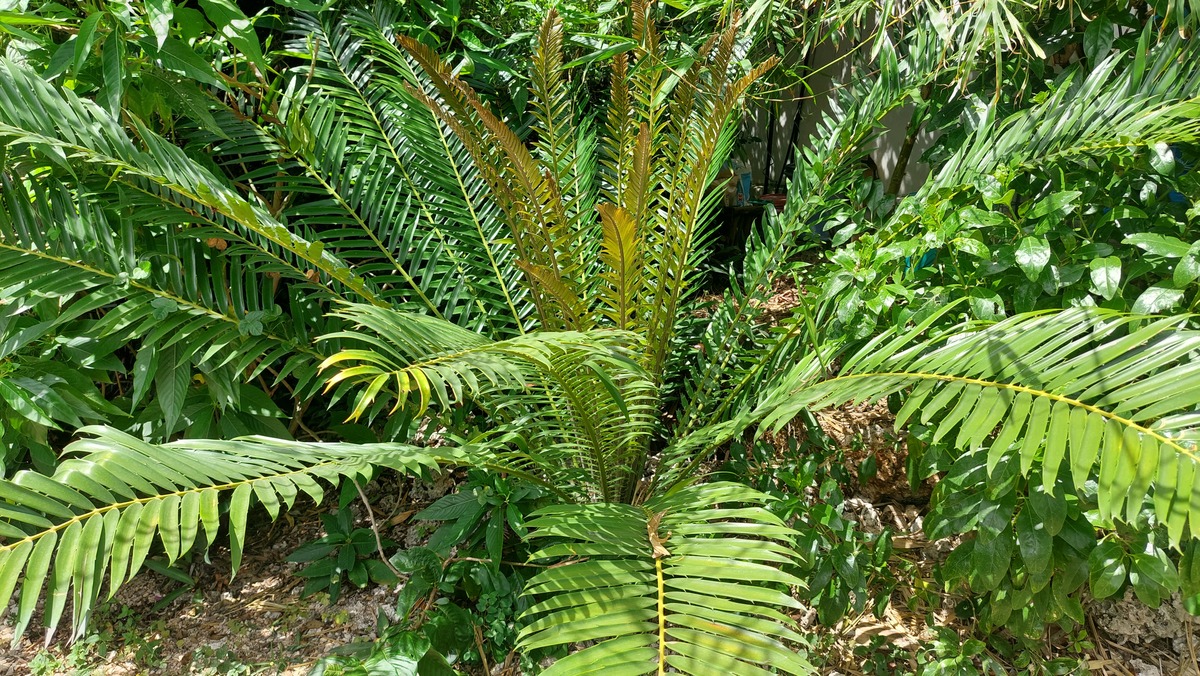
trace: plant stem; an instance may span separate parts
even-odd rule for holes
[[[351,476],[350,479],[354,485],[365,508],[370,526],[375,539],[378,554],[385,565],[398,578],[403,578],[403,573],[393,565],[384,552],[381,539],[374,516],[372,508],[356,477]]]
[[[886,193],[893,196],[897,195],[902,184],[916,139],[922,128],[925,120],[925,114],[928,108],[927,104],[921,103],[915,107],[907,128],[905,139],[897,157],[897,162],[890,178]]]

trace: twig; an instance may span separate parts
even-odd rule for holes
[[[483,669],[483,674],[490,674],[491,670],[487,660],[483,644],[482,629],[477,623],[473,627],[476,646],[478,650]]]
[[[1186,636],[1189,655],[1191,659],[1192,665],[1196,670],[1199,675],[1200,673],[1200,660],[1198,662],[1193,639],[1192,624],[1191,616],[1190,615],[1186,617]]]
[[[515,673],[515,666],[512,661],[516,658],[516,653],[515,649],[509,652],[501,666],[499,676],[510,676]]]
[[[393,565],[384,552],[381,539],[374,516],[372,508],[363,490],[357,481],[357,477],[350,477],[366,510],[367,515],[370,527],[374,535],[377,547],[377,551],[382,561],[397,578],[403,577],[403,573]]]

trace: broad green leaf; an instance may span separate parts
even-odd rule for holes
[[[1033,573],[1039,573],[1046,570],[1052,562],[1052,552],[1053,539],[1046,524],[1039,518],[1035,518],[1033,509],[1026,508],[1021,510],[1015,522],[1015,530],[1018,546],[1027,568]]]
[[[1181,289],[1200,277],[1200,240],[1191,245],[1187,252],[1177,264],[1174,271],[1172,280],[1175,287]]]
[[[1027,505],[1032,508],[1038,518],[1036,523],[1044,528],[1045,532],[1051,536],[1056,536],[1062,529],[1067,517],[1067,506],[1065,498],[1048,492],[1042,486],[1035,486],[1030,488]]]
[[[112,597],[129,576],[130,569],[129,565],[141,512],[143,508],[141,503],[135,503],[122,510],[114,538],[111,552],[110,581],[108,599]]]
[[[1030,281],[1036,281],[1050,260],[1051,256],[1051,250],[1048,242],[1045,237],[1035,237],[1030,236],[1022,238],[1014,254],[1016,263]]]
[[[160,515],[159,535],[168,559],[168,564],[172,564],[180,554],[180,515],[179,511],[180,501],[180,495],[172,494],[163,497],[159,511]]]
[[[1179,588],[1180,578],[1174,566],[1161,550],[1156,550],[1152,553],[1131,553],[1130,558],[1130,578],[1133,583],[1135,593],[1145,604],[1155,607],[1167,596]]]
[[[157,51],[156,57],[161,63],[164,69],[182,75],[187,78],[206,85],[220,88],[224,88],[213,67],[207,60],[200,56],[187,44],[179,39],[168,37]],[[153,43],[146,42],[142,44],[152,46]],[[153,48],[147,50],[153,52]]]
[[[246,532],[246,523],[249,510],[251,496],[254,491],[249,483],[243,483],[235,489],[231,498],[228,515],[229,523],[229,535],[231,558],[231,576],[235,575],[240,566]]]
[[[161,515],[162,499],[156,499],[145,502],[137,520],[137,525],[134,537],[129,566],[129,578],[136,574],[140,569],[148,553],[154,538],[157,533]]]
[[[1168,258],[1179,258],[1187,255],[1190,248],[1189,244],[1175,237],[1154,233],[1137,233],[1124,238],[1123,243],[1132,244],[1152,254]]]
[[[265,75],[266,67],[261,48],[252,23],[236,4],[228,0],[199,0],[206,16],[218,30],[220,34],[251,61],[260,72]]]
[[[972,568],[969,577],[972,589],[979,591],[990,591],[996,588],[1007,573],[1012,559],[1013,549],[1013,540],[1011,531],[1005,530],[994,536],[990,536],[981,531],[972,553]]]
[[[1123,585],[1127,576],[1127,572],[1125,560],[1125,552],[1121,545],[1111,540],[1105,540],[1094,549],[1088,559],[1090,589],[1093,596],[1098,599],[1106,598],[1116,593]]]
[[[1109,55],[1115,40],[1116,30],[1114,23],[1107,19],[1104,14],[1098,14],[1085,28],[1083,39],[1084,54],[1093,69]]]
[[[154,380],[157,399],[164,415],[166,433],[174,431],[182,413],[183,406],[192,374],[190,356],[178,342],[170,346],[157,350],[157,367]]]
[[[1163,176],[1172,177],[1175,173],[1176,163],[1174,154],[1169,143],[1161,142],[1153,145],[1150,149],[1150,163],[1155,172]]]
[[[1180,589],[1185,609],[1192,615],[1200,615],[1200,555],[1200,540],[1192,539],[1183,544],[1178,570]]]
[[[34,542],[26,539],[17,544],[8,544],[9,549],[0,550],[0,607],[7,607],[18,582],[21,578],[25,568],[25,564],[34,547]]]
[[[111,114],[115,116],[119,114],[122,105],[124,94],[125,64],[125,41],[113,34],[105,41],[102,51],[103,85],[100,94],[100,99]]]
[[[42,591],[42,587],[50,567],[58,537],[58,531],[49,531],[39,538],[27,561],[22,580],[17,619],[14,625],[12,646],[16,648],[30,620]]]
[[[1121,259],[1115,256],[1093,259],[1089,263],[1091,290],[1101,296],[1106,300],[1111,300],[1119,289],[1122,274]]]
[[[29,393],[17,386],[0,377],[0,398],[17,414],[33,422],[50,427],[56,427],[54,422],[33,400]]]
[[[1057,213],[1070,213],[1072,204],[1081,195],[1080,191],[1071,190],[1052,193],[1036,202],[1024,216],[1028,219],[1036,219]]]
[[[1183,291],[1159,285],[1155,285],[1146,289],[1137,299],[1134,303],[1131,311],[1136,314],[1155,314],[1168,312],[1177,307],[1184,297]]]
[[[161,48],[169,35],[171,21],[174,15],[174,5],[172,0],[146,0],[145,4],[148,22],[152,33],[155,37],[157,47]]]
[[[151,345],[143,345],[138,351],[135,359],[132,374],[132,405],[136,406],[148,392],[150,382],[154,379],[157,372],[158,363],[156,349]]]

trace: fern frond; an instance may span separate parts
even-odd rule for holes
[[[834,221],[852,210],[846,199],[859,173],[857,161],[875,139],[885,115],[902,105],[928,75],[925,71],[905,76],[889,46],[881,49],[879,77],[838,89],[835,107],[819,123],[820,133],[811,138],[808,146],[796,153],[796,170],[787,189],[791,196],[782,215],[770,210],[748,239],[741,276],[730,278],[730,289],[707,318],[701,334],[688,343],[699,343],[701,348],[686,355],[688,376],[683,385],[683,402],[675,437],[680,438],[715,419],[720,420],[752,403],[762,385],[786,368],[796,350],[813,350],[813,345],[797,339],[808,329],[802,316],[783,321],[777,329],[762,325],[760,318],[773,291],[781,265],[806,245],[812,224]]]
[[[825,381],[814,380],[808,359],[797,366],[787,380],[765,398],[758,411],[764,415],[763,426],[778,428],[804,408],[816,410],[850,401],[873,401],[900,392],[907,392],[896,425],[912,419],[936,428],[935,440],[949,439],[963,453],[987,453],[989,472],[1008,453],[1018,454],[1022,473],[1036,475],[1050,489],[1063,473],[1080,492],[1089,480],[1097,480],[1097,503],[1102,519],[1122,518],[1133,523],[1149,496],[1159,523],[1165,523],[1171,543],[1178,546],[1187,531],[1194,538],[1199,533],[1200,505],[1192,500],[1199,457],[1200,388],[1194,386],[1200,371],[1200,332],[1186,328],[1187,316],[1159,319],[1131,316],[1094,308],[1079,308],[1056,313],[1021,315],[986,328],[921,340],[918,330],[887,332],[844,361],[840,374]]]
[[[396,39],[421,67],[439,94],[439,99],[415,90],[415,95],[458,135],[468,149],[508,219],[508,223],[526,274],[525,279],[535,298],[544,329],[589,329],[589,315],[583,302],[582,278],[571,275],[582,257],[578,245],[582,240],[572,227],[578,224],[569,216],[562,186],[555,179],[555,173],[542,167],[518,136],[481,102],[470,86],[455,76],[434,52],[411,38],[400,36]],[[540,271],[537,276],[530,275],[531,270]],[[554,291],[545,287],[549,281]]]
[[[327,359],[324,365],[341,369],[329,381],[332,387],[344,382],[361,389],[353,415],[377,411],[395,396],[399,407],[414,393],[419,416],[434,401],[443,409],[466,404],[480,407],[500,429],[514,431],[526,439],[531,450],[525,454],[541,475],[577,487],[582,495],[598,494],[609,500],[631,495],[655,419],[657,399],[648,378],[633,358],[636,342],[631,333],[603,330],[584,332],[538,332],[494,342],[442,320],[363,305],[349,305],[338,312],[357,328],[331,335],[349,347]]]
[[[435,452],[404,445],[305,444],[260,438],[225,441],[183,441],[154,446],[112,429],[95,427],[80,430],[91,436],[69,444],[65,453],[78,455],[62,462],[51,477],[30,471],[19,471],[11,480],[0,480],[0,603],[5,607],[20,583],[14,643],[21,638],[47,583],[44,616],[49,644],[71,598],[73,636],[81,636],[107,573],[109,578],[108,599],[141,568],[152,547],[161,547],[170,562],[197,548],[206,549],[215,542],[221,521],[219,502],[223,494],[229,494],[228,527],[232,567],[236,573],[242,557],[248,515],[252,502],[259,502],[273,519],[303,492],[319,503],[325,493],[320,482],[335,485],[343,478],[369,478],[372,466],[385,466],[413,474],[435,468],[438,459],[453,460],[459,457],[453,449]]]
[[[1159,143],[1186,143],[1200,140],[1200,47],[1193,41],[1171,36],[1151,47],[1152,30],[1145,31],[1135,51],[1131,68],[1127,54],[1114,53],[1085,75],[1079,70],[1072,70],[1046,100],[999,121],[995,120],[996,107],[989,108],[989,118],[913,197],[905,199],[891,217],[885,231],[894,233],[913,223],[919,223],[923,206],[935,195],[956,190],[985,175],[1014,174],[1029,168],[1078,157],[1124,151]]]
[[[368,11],[357,9],[340,16],[299,17],[294,48],[313,52],[313,61],[292,71],[300,85],[285,109],[286,153],[292,153],[312,185],[307,191],[324,197],[306,201],[302,207],[288,212],[292,219],[321,229],[327,246],[379,284],[382,294],[395,308],[428,311],[474,329],[486,326],[494,336],[521,332],[528,310],[517,296],[519,272],[511,265],[511,247],[498,243],[504,226],[497,206],[484,198],[469,152],[447,127],[419,104],[408,88],[431,89],[418,74],[412,59],[397,48],[390,32],[397,21],[395,6],[380,4]]]
[[[650,270],[646,301],[650,309],[647,324],[647,368],[651,373],[662,374],[675,334],[678,308],[693,288],[694,275],[710,229],[718,193],[707,189],[732,148],[732,130],[729,119],[735,107],[753,82],[775,65],[775,60],[768,60],[732,83],[727,80],[728,56],[724,50],[731,47],[736,28],[731,26],[711,67],[706,71],[709,77],[701,82],[698,70],[691,87],[697,87],[697,108],[693,110],[674,103],[671,108],[673,122],[681,136],[668,135],[679,140],[672,162],[666,163],[671,173],[662,177],[662,193],[666,199],[665,210],[653,227],[647,228],[646,252],[654,257]]]
[[[638,319],[637,294],[642,285],[642,247],[638,230],[638,223],[630,212],[621,207],[610,204],[601,204],[598,208],[602,223],[603,248],[601,259],[607,268],[603,275],[606,284],[601,290],[601,301],[605,306],[606,315],[617,329],[626,330],[633,328]]]
[[[88,329],[92,336],[139,343],[142,350],[179,349],[200,367],[227,368],[251,378],[283,361],[303,380],[310,380],[323,356],[311,347],[311,335],[274,320],[281,310],[274,301],[277,271],[283,269],[276,258],[261,260],[237,254],[236,247],[222,252],[182,233],[195,234],[177,224],[144,223],[136,230],[128,219],[117,220],[98,205],[105,199],[120,199],[123,193],[110,191],[93,195],[80,191],[72,192],[51,177],[20,181],[7,171],[0,173],[0,282],[13,297],[28,300],[53,298],[68,306],[46,329],[53,329],[95,311],[104,310],[103,317]],[[8,309],[17,313],[28,306],[21,301]]]
[[[261,205],[244,198],[179,148],[135,121],[133,126],[143,147],[139,148],[111,114],[92,102],[46,82],[26,68],[3,59],[0,70],[0,139],[10,150],[10,157],[24,155],[46,166],[57,166],[69,173],[84,167],[108,174],[109,182],[119,182],[174,209],[182,208],[200,214],[211,214],[249,238],[262,240],[306,262],[312,268],[328,276],[342,288],[371,302],[377,296],[346,264],[327,251],[320,242],[311,242],[293,233]],[[341,292],[332,288],[329,293],[336,295]]]
[[[544,673],[554,675],[617,673],[634,675],[673,672],[701,675],[716,673],[770,674],[762,665],[794,675],[813,673],[813,668],[796,648],[807,645],[784,610],[800,606],[790,595],[790,587],[803,587],[803,581],[778,569],[796,560],[791,541],[794,532],[761,505],[770,498],[739,484],[715,483],[685,489],[638,507],[618,504],[567,505],[540,509],[530,522],[531,538],[550,537],[564,539],[533,554],[532,561],[564,560],[529,580],[525,593],[540,599],[522,615],[532,621],[521,630],[519,645],[522,649],[595,642],[555,663]]]

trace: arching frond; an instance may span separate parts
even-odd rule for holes
[[[861,174],[858,162],[878,133],[884,116],[904,103],[930,74],[901,66],[890,46],[881,50],[879,77],[839,89],[835,109],[825,115],[819,125],[820,132],[796,153],[796,170],[788,185],[789,200],[781,215],[769,209],[748,239],[740,277],[731,275],[728,292],[711,310],[696,341],[702,347],[685,355],[682,405],[675,434],[677,441],[713,419],[723,420],[751,405],[763,385],[786,368],[794,351],[813,349],[803,315],[783,319],[775,328],[762,320],[783,264],[806,246],[813,226],[845,221],[854,212],[847,199]]]
[[[414,474],[436,467],[437,459],[452,460],[459,457],[452,448],[436,452],[405,445],[304,444],[257,437],[234,441],[184,441],[154,446],[112,429],[94,427],[81,430],[93,436],[72,443],[65,451],[70,455],[50,477],[31,471],[20,471],[10,480],[0,480],[0,606],[6,606],[20,584],[14,640],[20,640],[46,584],[44,615],[49,643],[71,599],[73,634],[81,635],[107,573],[109,579],[108,598],[140,569],[152,547],[161,547],[170,562],[196,548],[205,549],[214,543],[222,520],[219,504],[222,494],[229,494],[227,521],[232,565],[235,572],[241,562],[248,512],[253,501],[262,505],[272,518],[291,506],[301,491],[319,503],[324,493],[321,483],[336,485],[342,478],[369,478],[372,466],[385,466]]]
[[[523,628],[518,645],[524,649],[585,643],[590,645],[556,662],[545,672],[548,676],[615,673],[634,675],[672,673],[707,675],[716,673],[809,675],[814,669],[797,649],[807,644],[785,611],[800,606],[789,593],[804,582],[778,568],[795,561],[791,541],[793,531],[762,506],[769,497],[739,484],[713,483],[681,490],[638,507],[616,504],[555,506],[537,511],[529,524],[533,536],[564,539],[533,554],[532,561],[560,562],[529,580],[525,593],[539,598],[523,615],[532,621]]]
[[[322,355],[313,348],[307,326],[276,321],[284,309],[274,302],[281,272],[286,273],[286,264],[274,258],[256,256],[246,247],[231,246],[225,240],[196,238],[182,225],[169,222],[136,222],[102,206],[109,199],[120,199],[123,193],[109,189],[94,195],[83,188],[72,191],[52,177],[23,179],[5,170],[0,175],[0,283],[16,301],[5,310],[19,313],[45,298],[55,298],[65,309],[43,327],[44,331],[62,330],[63,325],[102,309],[103,317],[88,328],[91,338],[136,342],[141,351],[175,349],[188,357],[187,377],[190,381],[191,363],[207,368],[228,367],[250,379],[273,365],[294,372],[307,389],[312,384]]]
[[[381,410],[394,396],[397,408],[414,394],[419,415],[435,401],[442,410],[465,404],[479,407],[499,429],[517,431],[531,447],[526,456],[543,476],[577,486],[582,495],[596,494],[607,500],[630,499],[657,413],[657,397],[647,374],[636,364],[636,341],[631,333],[607,330],[584,332],[538,332],[495,342],[442,320],[365,305],[348,305],[337,313],[355,324],[355,330],[331,334],[348,347],[324,361],[326,367],[337,365],[340,370],[329,381],[331,387],[343,382],[362,388],[354,407],[355,415]]]
[[[79,98],[72,92],[46,82],[26,68],[3,59],[0,63],[0,138],[9,151],[9,162],[18,162],[23,156],[26,170],[58,168],[77,176],[83,168],[105,175],[109,182],[118,182],[169,209],[180,209],[210,221],[214,227],[226,228],[234,236],[276,249],[305,263],[307,267],[327,276],[335,285],[325,292],[336,296],[346,292],[371,301],[377,296],[346,264],[327,251],[320,242],[310,242],[291,231],[260,204],[243,198],[220,178],[165,139],[133,120],[139,147],[113,115],[91,101]]]
[[[1200,332],[1186,328],[1188,317],[1145,318],[1092,308],[1080,308],[1055,313],[1021,315],[987,327],[922,340],[919,335],[926,327],[885,333],[845,360],[839,375],[822,381],[810,358],[803,360],[780,387],[769,393],[758,410],[765,416],[763,425],[778,428],[804,408],[816,410],[850,401],[870,401],[905,392],[897,424],[913,419],[936,428],[935,439],[952,439],[954,447],[966,453],[987,453],[990,471],[1006,453],[1017,453],[1023,473],[1036,475],[1049,488],[1065,473],[1080,492],[1089,480],[1097,481],[1097,501],[1102,519],[1121,518],[1133,522],[1149,496],[1158,521],[1166,524],[1171,543],[1179,544],[1187,531],[1193,538],[1200,534],[1200,505],[1191,498],[1200,486],[1196,476],[1200,458],[1200,390],[1195,384],[1200,373]]]
[[[398,36],[397,40],[419,65],[436,90],[436,95],[414,89],[413,93],[457,135],[471,154],[495,201],[505,213],[518,258],[544,327],[549,330],[590,328],[592,324],[585,304],[584,289],[589,283],[587,276],[577,274],[584,255],[579,248],[583,240],[576,221],[568,215],[566,190],[569,186],[557,183],[558,170],[547,170],[511,129],[483,104],[469,85],[457,78],[437,54],[411,37]],[[558,33],[548,28],[542,32],[542,38],[553,40]],[[558,20],[552,12],[545,22],[551,24]],[[553,107],[562,101],[546,102]],[[548,64],[555,59],[547,53]]]
[[[903,201],[890,220],[887,231],[896,231],[917,220],[930,198],[959,188],[986,175],[1009,174],[1067,159],[1136,148],[1159,143],[1185,143],[1200,140],[1200,47],[1193,41],[1169,36],[1160,44],[1150,46],[1154,31],[1146,30],[1137,48],[1130,68],[1127,54],[1114,53],[1085,75],[1077,68],[1043,101],[1002,120],[995,120],[996,107],[988,108],[989,118],[914,196]]]
[[[458,139],[413,97],[407,88],[428,89],[409,58],[394,43],[395,7],[381,2],[370,11],[358,9],[342,14],[298,18],[292,48],[313,54],[314,58],[291,72],[297,87],[287,103],[287,150],[310,179],[312,198],[288,212],[292,219],[322,231],[322,241],[365,276],[376,280],[382,296],[396,308],[427,312],[473,328],[487,327],[491,335],[506,336],[520,331],[528,313],[527,303],[519,297],[518,270],[511,264],[512,245],[502,244],[504,224],[497,206],[489,201],[469,154]]]

